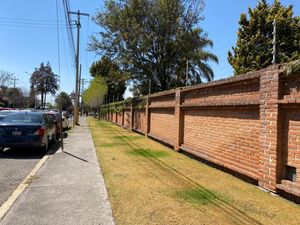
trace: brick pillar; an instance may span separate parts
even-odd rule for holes
[[[278,131],[279,117],[278,119],[279,110],[278,103],[280,82],[279,77],[279,71],[277,66],[263,72],[260,78],[260,122],[261,126],[260,141],[260,146],[259,175],[259,186],[268,190],[272,191],[276,191],[276,185],[280,172],[280,162],[278,144],[279,138]]]
[[[129,127],[131,131],[133,129],[134,115],[133,101],[131,101],[130,112],[130,126]]]
[[[150,103],[149,95],[146,99],[145,111],[146,117],[146,122],[145,126],[146,126],[145,131],[145,135],[147,138],[149,131],[150,133],[150,111],[149,107]]]
[[[181,103],[181,90],[179,89],[177,89],[175,93],[175,119],[174,123],[177,125],[175,125],[176,133],[176,139],[174,145],[174,150],[179,151],[179,149],[183,141],[183,113],[180,107]]]
[[[122,111],[122,119],[121,126],[124,127],[124,120],[125,114],[124,116],[125,112],[125,105]]]

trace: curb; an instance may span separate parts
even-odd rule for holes
[[[44,157],[39,161],[30,173],[18,186],[13,192],[10,196],[0,207],[0,222],[4,217],[13,205],[15,202],[25,190],[29,185],[30,183],[31,178],[35,176],[38,172],[40,169],[48,159],[50,157],[49,153],[52,151],[50,149]]]

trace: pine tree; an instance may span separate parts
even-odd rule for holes
[[[272,64],[272,58],[273,22],[275,18],[276,24],[276,63],[282,63],[291,61],[299,58],[300,54],[300,44],[299,40],[300,28],[299,17],[293,17],[293,8],[291,5],[287,7],[283,6],[279,0],[274,1],[273,5],[268,4],[265,0],[260,0],[254,9],[248,8],[248,16],[244,13],[241,14],[239,24],[240,26],[237,33],[237,39],[236,46],[232,48],[232,52],[228,51],[228,60],[234,70],[234,75],[242,74],[247,72],[262,69]]]

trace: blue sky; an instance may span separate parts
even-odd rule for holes
[[[40,63],[49,61],[55,73],[59,73],[58,66],[57,47],[56,16],[56,0],[29,0],[23,1],[17,0],[1,1],[0,12],[0,27],[1,31],[0,40],[0,70],[13,72],[18,79],[17,86],[29,88],[29,75],[25,72],[32,73],[35,67],[38,67]],[[201,22],[200,26],[208,33],[208,37],[214,42],[214,47],[210,50],[219,57],[219,64],[211,64],[215,74],[215,79],[220,79],[233,75],[232,67],[227,63],[227,52],[235,43],[239,17],[242,12],[247,12],[248,7],[255,7],[257,0],[222,0],[217,1],[207,0],[205,3],[205,8],[203,12],[205,20]],[[82,77],[88,80],[90,79],[88,69],[92,62],[99,58],[92,52],[87,51],[88,36],[97,32],[101,29],[91,21],[91,17],[95,15],[96,9],[103,9],[103,0],[95,0],[81,1],[69,0],[71,10],[75,11],[79,10],[92,15],[88,18],[82,18],[80,57],[82,68]],[[61,82],[61,90],[69,93],[74,90],[75,82],[75,72],[74,65],[70,51],[66,30],[64,26],[64,17],[62,0],[57,0],[59,5],[60,35],[60,48],[61,68],[60,72]],[[300,1],[296,0],[281,0],[284,5],[294,4],[294,15],[300,15]],[[74,28],[74,35],[76,38],[76,31]]]

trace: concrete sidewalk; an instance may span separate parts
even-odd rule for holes
[[[80,118],[81,127],[76,127],[69,133],[69,137],[65,139],[65,148],[64,153],[60,150],[50,157],[32,180],[32,182],[15,203],[0,223],[2,225],[20,225],[29,224],[33,225],[56,224],[72,225],[79,224],[86,225],[93,224],[97,224],[109,225],[114,223],[103,178],[100,169],[96,155],[91,135],[85,118]]]

